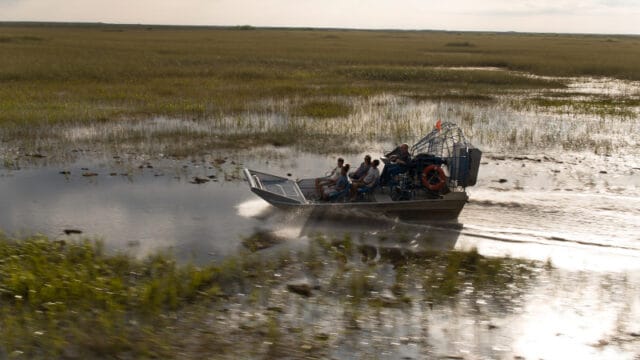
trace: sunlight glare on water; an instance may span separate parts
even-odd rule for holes
[[[255,198],[243,202],[237,205],[236,208],[240,216],[247,218],[260,218],[267,214],[270,210],[274,210],[268,203],[261,199]]]

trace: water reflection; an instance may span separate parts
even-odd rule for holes
[[[35,232],[54,237],[64,237],[64,229],[76,229],[82,231],[81,235],[104,240],[107,249],[124,251],[140,257],[158,251],[173,251],[182,261],[192,260],[201,262],[236,251],[241,236],[251,233],[251,228],[259,223],[259,219],[241,218],[241,224],[235,208],[238,202],[251,197],[242,182],[212,182],[202,186],[189,183],[190,177],[169,175],[157,176],[156,172],[138,170],[130,172],[128,177],[120,175],[122,170],[84,163],[70,167],[70,176],[60,175],[58,170],[49,167],[25,169],[3,177],[1,181],[3,204],[0,208],[0,228],[7,233],[27,235]],[[81,167],[87,166],[100,174],[92,177],[83,177]]]
[[[285,241],[274,242],[273,250],[307,248],[318,234],[339,240],[349,236],[361,250],[342,272],[320,282],[327,296],[306,298],[275,288],[271,297],[281,297],[284,322],[294,329],[310,329],[309,336],[326,333],[329,358],[348,359],[357,354],[362,358],[528,358],[562,359],[569,358],[633,358],[640,350],[640,309],[639,286],[640,250],[637,242],[640,214],[636,187],[628,186],[620,194],[595,175],[593,189],[581,188],[583,173],[597,174],[593,165],[575,165],[576,174],[559,175],[541,184],[513,170],[523,163],[515,160],[492,160],[499,163],[488,167],[456,224],[417,224],[353,213],[318,218],[310,214],[279,211],[249,192],[246,183],[232,177],[236,165],[227,164],[217,168],[206,165],[156,162],[152,168],[80,159],[68,167],[69,175],[60,174],[59,167],[25,167],[20,171],[4,170],[0,173],[0,228],[9,233],[39,232],[63,239],[65,229],[79,229],[85,235],[103,238],[107,248],[141,256],[161,250],[174,252],[180,260],[202,263],[236,252],[245,238],[263,231]],[[468,249],[476,247],[481,254],[540,260],[549,260],[561,270],[537,269],[523,282],[479,290],[463,282],[454,302],[432,302],[433,290],[424,279],[430,275],[419,268],[403,273],[396,260],[436,249]],[[260,159],[246,165],[281,174],[291,172],[293,178],[309,175],[319,163],[333,164],[333,159],[303,154],[298,157],[270,163]],[[354,273],[371,282],[371,302],[385,306],[348,307],[348,294],[332,294],[331,281],[349,280]],[[399,279],[403,279],[402,290],[410,300],[402,304],[391,290]],[[218,180],[197,185],[189,182],[195,176],[206,177],[214,174]],[[546,171],[549,163],[526,163],[531,173]],[[501,177],[510,178],[506,185],[491,180]],[[325,268],[336,272],[340,265],[330,264]],[[572,191],[555,191],[559,184]],[[97,176],[81,176],[85,172],[96,172]],[[519,179],[522,189],[511,185]]]
[[[79,155],[65,170],[70,173],[61,174],[62,167],[24,164],[22,170],[0,169],[0,191],[3,195],[0,210],[0,229],[11,234],[43,233],[52,237],[62,237],[65,229],[82,230],[82,235],[104,239],[107,249],[124,251],[140,257],[156,251],[172,251],[183,261],[203,262],[237,251],[244,238],[258,231],[268,231],[288,240],[282,246],[303,244],[319,232],[339,238],[348,235],[364,244],[382,247],[398,247],[420,252],[425,249],[478,249],[484,255],[517,257],[552,262],[555,266],[576,270],[623,271],[640,268],[640,247],[637,242],[640,231],[640,202],[633,172],[624,169],[638,166],[637,159],[565,156],[541,161],[492,158],[482,168],[477,186],[469,190],[471,202],[466,205],[457,224],[413,224],[382,217],[352,212],[319,217],[303,213],[283,213],[252,194],[237,174],[242,165],[293,178],[307,177],[333,165],[334,157],[296,152],[282,147],[264,150],[268,157],[234,154],[236,160],[223,163],[214,157],[197,161],[122,159],[98,159]],[[614,169],[618,175],[609,177],[599,173],[600,168]],[[194,177],[209,180],[201,184],[191,184]],[[621,191],[615,181],[627,184]],[[365,154],[357,154],[352,159],[359,159]],[[94,172],[97,176],[81,176]],[[507,182],[496,182],[503,177]]]

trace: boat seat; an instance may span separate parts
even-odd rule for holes
[[[328,200],[331,202],[343,202],[347,199],[350,192],[350,186],[348,186],[343,190],[341,191],[331,195]]]

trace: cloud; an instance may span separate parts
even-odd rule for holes
[[[628,0],[520,0],[454,0],[445,2],[433,0],[244,0],[0,0],[0,21],[65,21],[194,25],[235,25],[317,27],[424,29],[511,31],[609,33],[640,33],[640,27],[636,24],[640,9],[640,2]]]

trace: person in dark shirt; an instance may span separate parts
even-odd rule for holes
[[[385,166],[381,175],[381,184],[384,185],[388,184],[391,178],[396,175],[406,172],[409,168],[411,161],[411,156],[409,152],[409,148],[408,144],[401,144],[393,154],[389,157],[390,163]]]
[[[368,171],[371,166],[371,156],[367,154],[364,158],[364,162],[362,162],[358,168],[355,171],[350,173],[349,176],[352,180],[360,180],[366,175]]]

